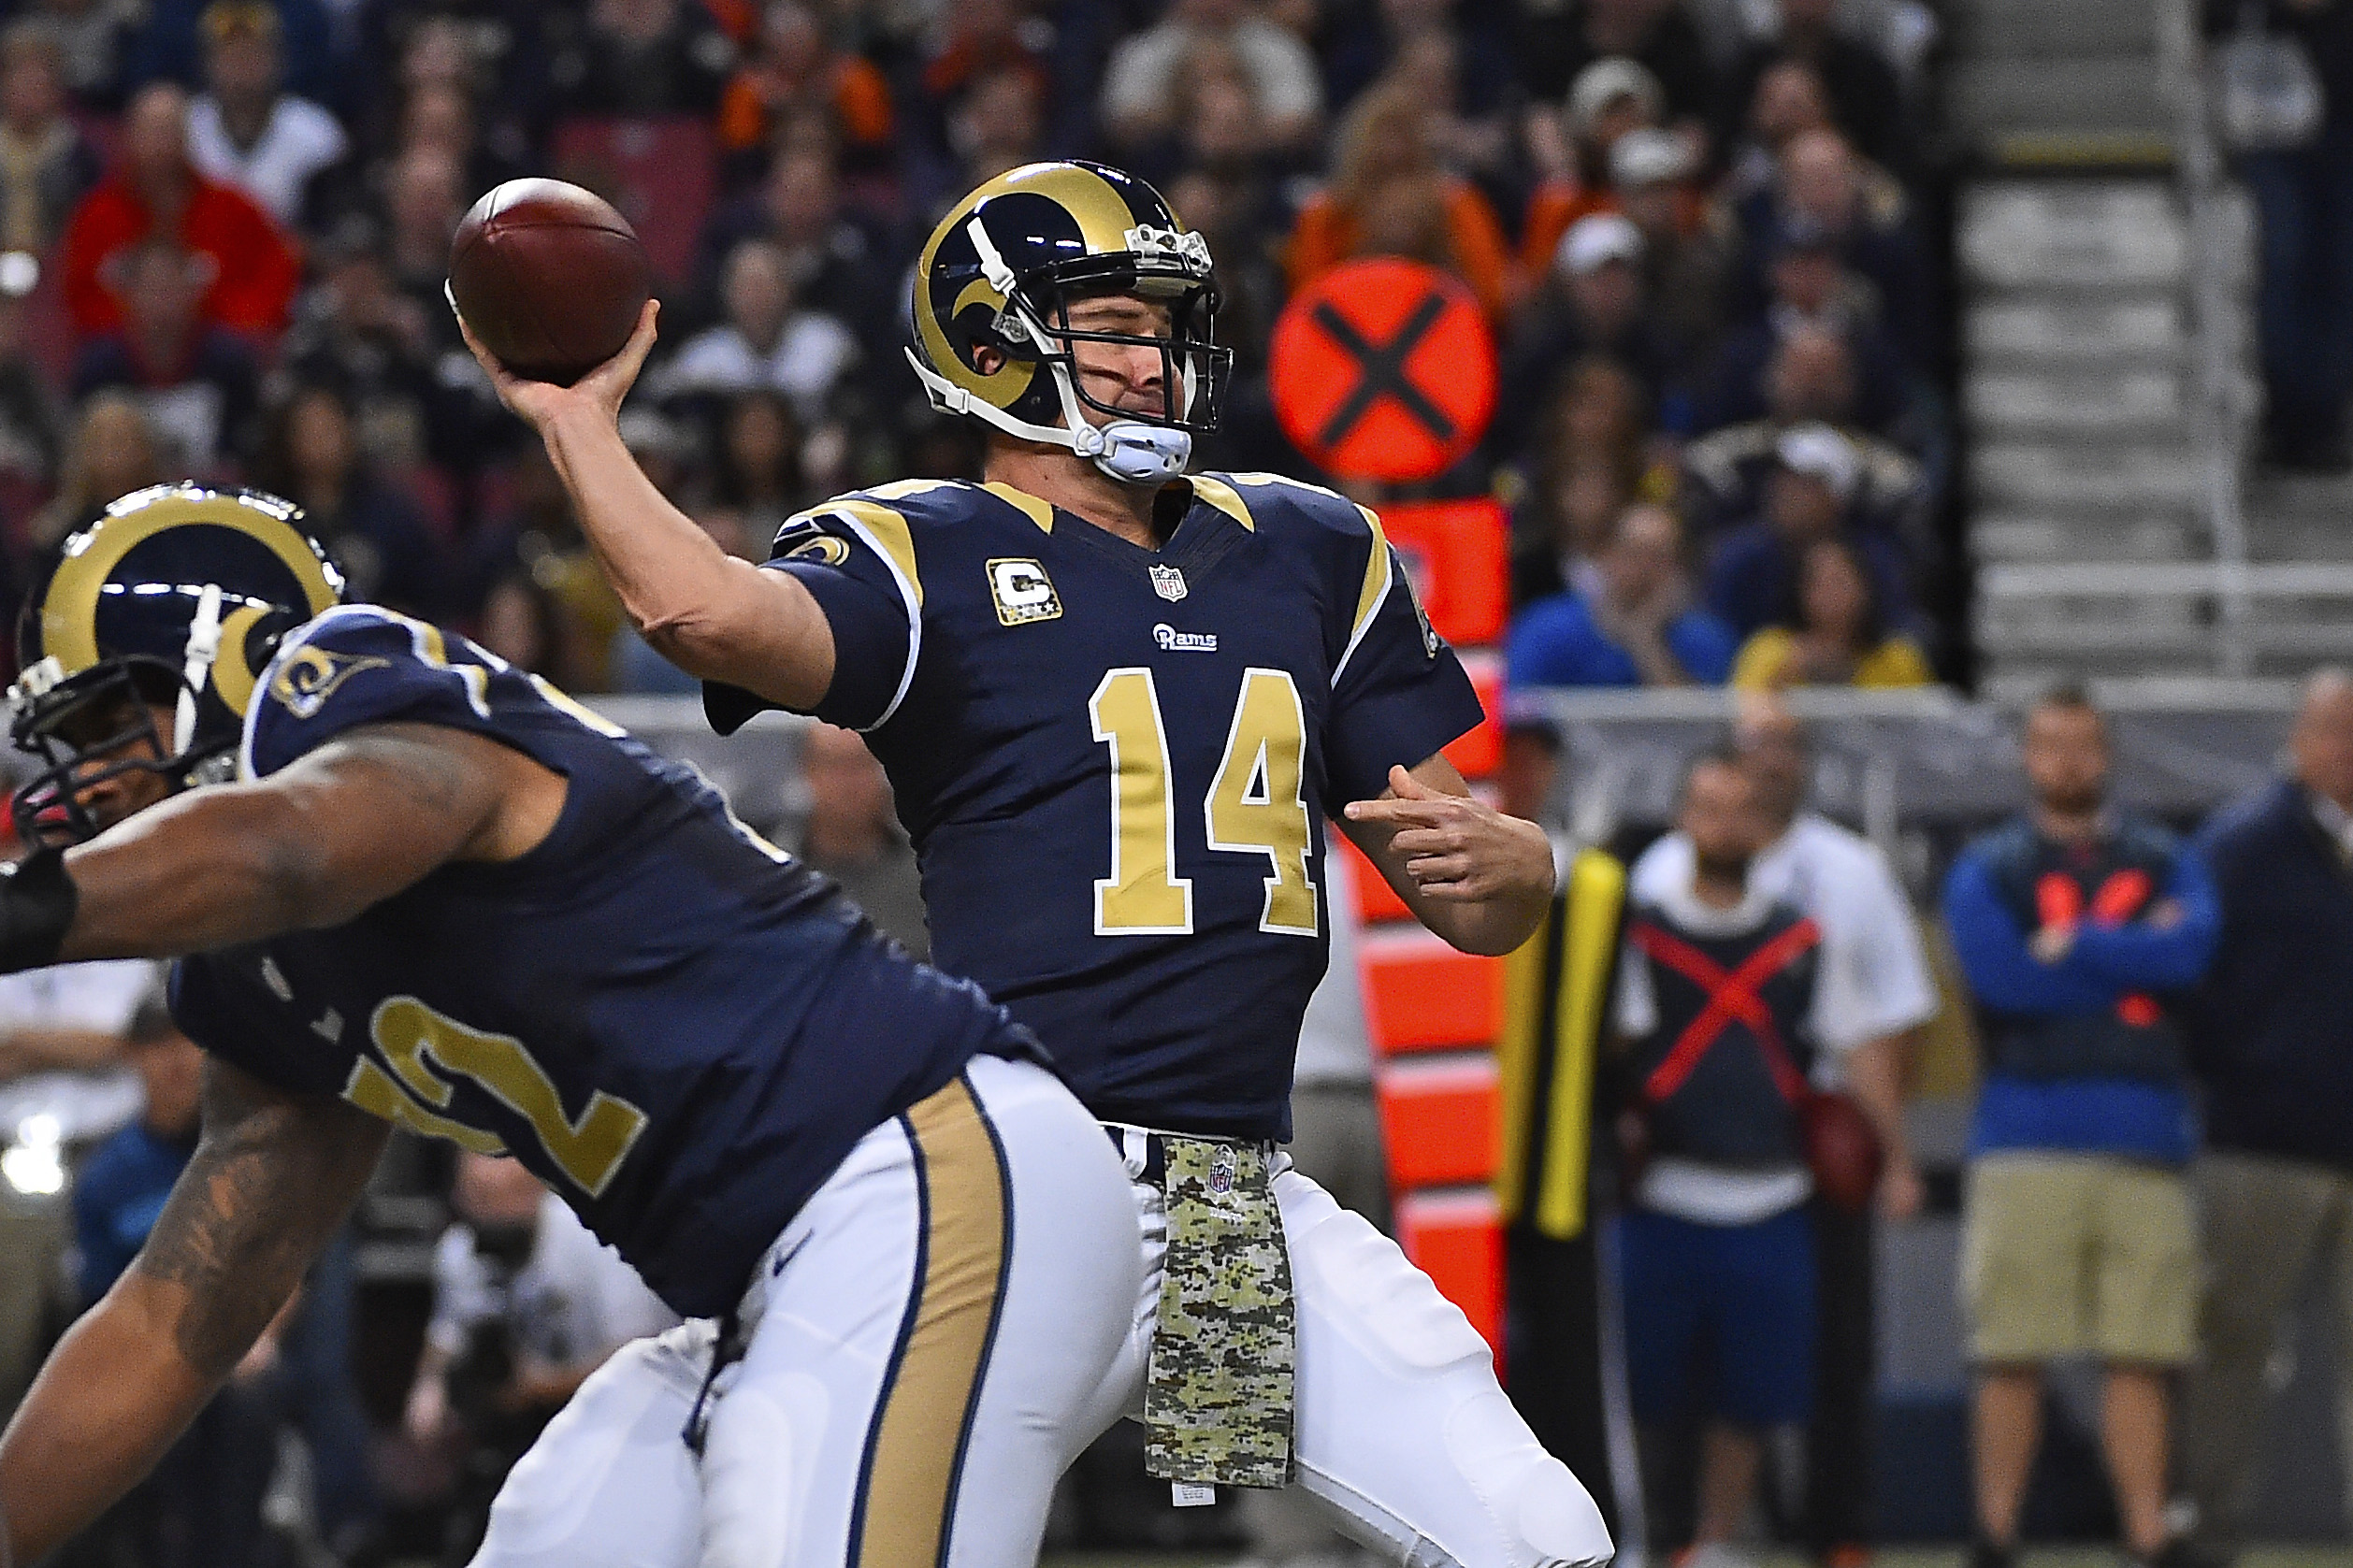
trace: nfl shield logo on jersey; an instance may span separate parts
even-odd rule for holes
[[[1154,591],[1164,599],[1172,601],[1181,600],[1188,596],[1188,587],[1180,570],[1173,566],[1154,564],[1148,568]]]

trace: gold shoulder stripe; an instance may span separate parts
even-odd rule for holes
[[[985,482],[980,487],[1022,512],[1043,531],[1051,534],[1053,526],[1053,510],[1050,504],[1041,498],[1000,482]]]
[[[960,482],[941,479],[907,479],[871,487],[861,494],[885,501],[892,501],[924,494],[934,490],[958,487]]]
[[[818,512],[839,514],[858,524],[870,541],[897,567],[917,610],[920,611],[922,597],[916,551],[909,524],[902,513],[877,502],[857,498],[842,498],[816,509]]]
[[[1377,515],[1371,510],[1361,506],[1357,507],[1370,529],[1371,547],[1350,631],[1350,647],[1362,635],[1391,584],[1392,557],[1382,526]]]
[[[1195,495],[1199,499],[1233,518],[1245,528],[1255,532],[1255,524],[1248,504],[1231,484],[1222,480],[1205,475],[1195,475],[1189,479]]]

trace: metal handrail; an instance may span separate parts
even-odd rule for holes
[[[2217,665],[2223,674],[2243,677],[2252,672],[2251,600],[2259,590],[2249,569],[2249,547],[2243,505],[2236,388],[2229,325],[2241,308],[2231,295],[2230,237],[2222,194],[2226,177],[2207,103],[2198,0],[2156,0],[2160,79],[2175,113],[2176,167],[2188,226],[2192,446],[2213,554],[2213,590],[2216,596]]]
[[[2228,562],[2218,557],[2206,562],[2100,562],[2067,564],[2001,563],[1979,568],[1978,593],[1985,597],[2163,595],[2214,595],[2221,606],[2235,600],[2242,618],[2256,598],[2301,596],[2326,597],[2353,596],[2353,562]],[[2244,676],[2247,670],[2226,669],[2222,673]],[[2243,619],[2237,630],[2243,639],[2246,628]]]

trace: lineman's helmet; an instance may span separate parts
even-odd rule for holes
[[[100,778],[139,769],[162,774],[174,789],[227,777],[256,682],[285,634],[343,599],[343,578],[304,527],[300,508],[267,494],[177,482],[133,493],[114,501],[94,525],[69,539],[47,581],[27,600],[17,630],[21,675],[12,691],[11,741],[50,766],[16,796],[12,809],[27,842],[92,836],[97,828],[75,796]],[[120,734],[92,735],[77,716],[100,716],[118,705],[137,713]],[[157,734],[149,705],[175,709],[172,736]],[[125,753],[101,769],[84,769],[88,758]]]
[[[1016,438],[1067,446],[1123,482],[1159,484],[1183,472],[1194,433],[1215,429],[1231,365],[1231,350],[1214,345],[1213,320],[1219,298],[1205,240],[1184,227],[1156,190],[1132,175],[1095,163],[1073,161],[1029,165],[989,180],[958,203],[936,226],[922,252],[914,281],[910,360],[934,408],[975,417]],[[1075,372],[1072,345],[1081,340],[1158,348],[1171,405],[1163,418],[1111,407],[1088,396]],[[1101,292],[1132,293],[1168,302],[1172,323],[1165,338],[1070,330],[1066,308],[1073,297]],[[974,361],[984,345],[1006,354],[1006,364],[985,375]],[[1086,416],[1090,410],[1109,419],[1100,426]]]

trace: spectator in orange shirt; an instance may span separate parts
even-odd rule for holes
[[[718,133],[722,151],[741,155],[767,147],[773,130],[800,109],[821,109],[837,129],[846,154],[870,161],[888,155],[893,136],[893,112],[888,87],[880,70],[859,55],[834,50],[827,41],[818,14],[800,0],[776,0],[767,7],[758,46],[726,86],[719,111]]]
[[[1389,81],[1367,90],[1340,126],[1333,183],[1304,206],[1292,234],[1286,266],[1293,293],[1347,260],[1366,255],[1401,255],[1450,269],[1465,280],[1492,317],[1500,317],[1509,301],[1509,261],[1502,233],[1490,205],[1469,183],[1446,173],[1436,162],[1425,97],[1409,83]]]
[[[1523,223],[1520,260],[1521,273],[1532,285],[1551,269],[1560,240],[1576,223],[1588,216],[1619,210],[1619,198],[1613,187],[1610,164],[1612,149],[1629,132],[1659,126],[1665,107],[1664,92],[1655,77],[1636,60],[1611,56],[1593,63],[1578,75],[1559,113],[1560,145],[1549,149],[1540,138],[1533,151],[1555,167],[1530,195]]]
[[[156,82],[137,94],[124,118],[122,158],[117,168],[84,198],[67,225],[59,260],[65,302],[76,330],[86,337],[113,330],[123,324],[122,307],[101,274],[110,257],[150,236],[162,235],[210,258],[215,270],[198,310],[202,321],[236,331],[267,336],[282,330],[300,279],[300,261],[291,241],[249,196],[200,176],[189,160],[186,137],[188,96],[178,85]]]

